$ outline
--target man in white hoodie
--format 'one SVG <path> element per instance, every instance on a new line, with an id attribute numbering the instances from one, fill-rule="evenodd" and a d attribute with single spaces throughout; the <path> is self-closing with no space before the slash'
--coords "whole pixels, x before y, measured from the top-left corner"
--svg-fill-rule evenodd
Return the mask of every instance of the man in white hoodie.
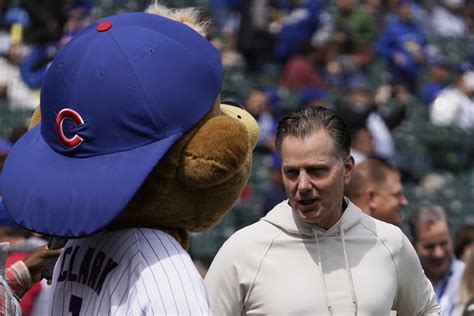
<path id="1" fill-rule="evenodd" d="M 413 247 L 399 228 L 374 219 L 367 215 L 343 196 L 344 187 L 350 179 L 355 162 L 349 152 L 351 142 L 346 126 L 333 111 L 320 107 L 310 107 L 296 111 L 280 121 L 276 138 L 276 147 L 281 155 L 283 180 L 288 199 L 277 205 L 260 221 L 237 232 L 222 246 L 211 265 L 205 280 L 208 290 L 211 307 L 215 315 L 320 315 L 439 315 L 439 310 L 431 284 L 425 276 Z"/>

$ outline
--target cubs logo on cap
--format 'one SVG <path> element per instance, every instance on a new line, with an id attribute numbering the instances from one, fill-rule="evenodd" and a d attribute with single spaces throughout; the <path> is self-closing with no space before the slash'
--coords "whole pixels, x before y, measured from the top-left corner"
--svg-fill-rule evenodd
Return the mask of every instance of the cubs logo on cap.
<path id="1" fill-rule="evenodd" d="M 75 111 L 71 109 L 66 108 L 66 109 L 61 110 L 58 114 L 56 118 L 56 128 L 59 139 L 63 146 L 70 148 L 74 148 L 78 146 L 83 142 L 83 138 L 78 135 L 79 134 L 74 134 L 71 138 L 67 137 L 64 129 L 63 124 L 65 120 L 69 119 L 78 126 L 84 124 L 84 121 L 80 115 Z"/>
<path id="2" fill-rule="evenodd" d="M 149 13 L 127 13 L 109 17 L 87 27 L 65 46 L 49 68 L 41 90 L 41 123 L 23 136 L 12 148 L 3 169 L 2 186 L 4 203 L 11 217 L 24 228 L 44 234 L 66 237 L 79 237 L 91 234 L 105 227 L 122 211 L 149 174 L 167 151 L 179 138 L 202 119 L 212 107 L 221 89 L 223 70 L 218 52 L 206 39 L 184 24 Z"/>

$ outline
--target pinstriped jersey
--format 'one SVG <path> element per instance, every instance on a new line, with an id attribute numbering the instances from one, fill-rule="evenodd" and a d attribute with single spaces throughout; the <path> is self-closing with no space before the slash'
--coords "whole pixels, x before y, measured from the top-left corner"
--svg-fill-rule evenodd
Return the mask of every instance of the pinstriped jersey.
<path id="1" fill-rule="evenodd" d="M 53 275 L 51 315 L 209 315 L 210 311 L 205 286 L 190 257 L 174 238 L 160 230 L 143 228 L 134 228 L 111 232 L 102 232 L 92 236 L 68 241 L 56 264 Z"/>

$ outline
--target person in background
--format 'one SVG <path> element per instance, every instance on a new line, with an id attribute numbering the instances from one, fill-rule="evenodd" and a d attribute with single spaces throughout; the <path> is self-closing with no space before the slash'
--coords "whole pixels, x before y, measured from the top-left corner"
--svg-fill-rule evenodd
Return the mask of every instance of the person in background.
<path id="1" fill-rule="evenodd" d="M 401 227 L 403 219 L 403 210 L 409 203 L 404 194 L 400 174 L 397 168 L 386 161 L 370 158 L 355 166 L 351 180 L 345 189 L 347 197 L 367 214 L 379 220 Z"/>
<path id="2" fill-rule="evenodd" d="M 5 263 L 7 255 L 9 251 L 9 242 L 0 242 L 0 315 L 22 316 L 22 312 L 19 303 L 24 294 L 31 288 L 31 286 L 41 280 L 41 273 L 51 259 L 59 256 L 62 250 L 61 248 L 52 250 L 48 249 L 46 245 L 40 247 L 36 249 L 27 257 L 23 260 L 19 260 L 9 267 L 5 269 Z"/>
<path id="3" fill-rule="evenodd" d="M 393 19 L 389 19 L 378 39 L 376 45 L 376 50 L 379 56 L 383 57 L 388 61 L 391 74 L 396 81 L 405 82 L 412 93 L 417 93 L 417 83 L 420 66 L 425 62 L 425 54 L 426 38 L 421 27 L 414 18 L 412 8 L 413 0 L 398 0 L 397 15 Z"/>
<path id="4" fill-rule="evenodd" d="M 325 27 L 324 24 L 330 22 L 325 17 L 326 11 L 324 1 L 318 0 L 291 0 L 287 1 L 283 1 L 280 6 L 283 16 L 281 20 L 281 26 L 280 30 L 276 36 L 275 42 L 273 50 L 273 55 L 278 62 L 283 65 L 294 55 L 297 53 L 302 43 L 309 41 L 315 36 L 318 30 Z"/>
<path id="5" fill-rule="evenodd" d="M 474 95 L 474 66 L 469 62 L 462 62 L 457 68 L 454 84 L 440 92 L 433 102 L 430 108 L 430 120 L 434 125 L 443 126 L 456 126 L 468 130 L 474 129 L 474 102 L 472 98 Z"/>
<path id="6" fill-rule="evenodd" d="M 17 261 L 24 260 L 37 248 L 46 244 L 46 240 L 33 236 L 32 233 L 23 229 L 19 226 L 10 218 L 5 209 L 3 203 L 0 203 L 0 242 L 9 242 L 9 250 L 5 262 L 5 267 L 7 268 L 14 265 Z M 42 282 L 36 282 L 24 293 L 20 302 L 21 311 L 23 316 L 28 316 L 33 315 L 32 311 L 37 304 L 37 300 L 42 291 L 44 286 Z"/>
<path id="7" fill-rule="evenodd" d="M 264 215 L 278 203 L 287 198 L 283 184 L 283 180 L 281 172 L 281 159 L 276 151 L 273 151 L 271 156 L 272 160 L 271 165 L 268 167 L 269 171 L 270 184 L 264 194 L 264 198 L 263 207 Z"/>
<path id="8" fill-rule="evenodd" d="M 425 106 L 430 106 L 435 99 L 439 94 L 449 83 L 450 71 L 451 70 L 445 57 L 441 56 L 439 52 L 438 55 L 431 58 L 427 60 L 427 66 L 428 78 L 423 84 L 421 88 L 421 100 Z"/>
<path id="9" fill-rule="evenodd" d="M 401 106 L 394 111 L 382 116 L 382 108 L 375 103 L 373 90 L 366 75 L 359 73 L 347 78 L 347 89 L 340 100 L 336 104 L 335 108 L 346 124 L 352 129 L 354 138 L 362 136 L 363 141 L 367 140 L 367 134 L 364 129 L 370 134 L 371 141 L 372 153 L 362 151 L 366 157 L 371 156 L 380 157 L 389 160 L 395 160 L 396 154 L 396 149 L 391 129 L 398 125 L 403 118 L 400 112 Z M 360 147 L 367 147 L 369 145 L 357 144 Z M 358 135 L 361 130 L 364 134 Z M 362 160 L 356 161 L 356 164 Z M 355 146 L 357 141 L 354 141 Z"/>
<path id="10" fill-rule="evenodd" d="M 459 291 L 462 275 L 464 271 L 464 263 L 454 257 L 453 246 L 453 242 L 450 232 L 450 228 L 449 219 L 443 208 L 437 205 L 426 204 L 418 207 L 411 215 L 409 221 L 409 227 L 412 238 L 412 242 L 419 257 L 424 271 L 426 275 L 431 282 L 442 310 L 441 316 L 452 316 L 456 305 L 460 303 Z"/>
<path id="11" fill-rule="evenodd" d="M 301 44 L 300 48 L 297 54 L 291 57 L 284 67 L 280 81 L 280 85 L 288 89 L 293 89 L 293 90 L 306 88 L 319 89 L 323 89 L 325 86 L 324 78 L 317 70 L 316 64 L 321 58 L 321 53 L 317 48 L 313 47 L 311 43 L 307 42 Z"/>
<path id="12" fill-rule="evenodd" d="M 465 0 L 440 0 L 442 1 L 437 1 L 429 17 L 430 25 L 430 32 L 432 36 L 449 37 L 451 38 L 456 37 L 461 38 L 468 35 L 468 29 L 463 16 L 465 8 Z"/>
<path id="13" fill-rule="evenodd" d="M 370 49 L 369 49 L 376 38 L 377 34 L 375 19 L 365 6 L 353 0 L 336 0 L 337 5 L 332 17 L 334 26 L 334 31 L 333 38 L 338 47 L 338 51 L 343 54 L 352 54 L 355 52 L 364 51 L 369 58 L 372 53 Z"/>
<path id="14" fill-rule="evenodd" d="M 259 136 L 258 140 L 257 149 L 261 149 L 269 151 L 273 150 L 274 146 L 274 138 L 276 126 L 276 121 L 273 115 L 270 110 L 270 106 L 269 102 L 268 97 L 265 92 L 259 89 L 252 89 L 246 97 L 243 105 L 246 110 L 254 117 L 258 124 L 259 128 Z"/>
<path id="15" fill-rule="evenodd" d="M 455 235 L 454 242 L 454 251 L 456 258 L 466 263 L 468 259 L 470 253 L 473 252 L 474 246 L 474 222 L 468 222 L 459 228 Z"/>
<path id="16" fill-rule="evenodd" d="M 364 161 L 369 158 L 374 156 L 375 151 L 374 148 L 374 140 L 372 134 L 369 129 L 365 125 L 360 127 L 354 128 L 351 129 L 351 136 L 352 142 L 350 150 L 351 154 L 355 161 L 356 166 Z"/>
<path id="17" fill-rule="evenodd" d="M 324 106 L 328 108 L 332 108 L 332 105 L 328 105 L 327 99 L 328 95 L 327 91 L 325 90 L 310 88 L 304 88 L 306 89 L 301 89 L 299 92 L 299 106 L 300 108 L 308 106 Z"/>
<path id="18" fill-rule="evenodd" d="M 474 316 L 474 251 L 471 251 L 468 258 L 461 282 L 460 294 L 461 298 L 461 303 L 463 307 L 463 312 L 462 316 Z"/>

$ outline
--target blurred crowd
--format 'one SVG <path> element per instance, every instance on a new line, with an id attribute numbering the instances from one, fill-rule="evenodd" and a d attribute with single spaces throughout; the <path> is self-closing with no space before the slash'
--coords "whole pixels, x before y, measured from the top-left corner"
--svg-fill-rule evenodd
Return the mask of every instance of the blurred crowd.
<path id="1" fill-rule="evenodd" d="M 195 250 L 191 249 L 192 254 L 207 264 L 224 239 L 237 229 L 259 218 L 278 202 L 286 198 L 280 174 L 281 161 L 275 152 L 274 143 L 277 122 L 281 116 L 299 107 L 321 105 L 336 110 L 349 126 L 353 141 L 351 151 L 358 165 L 370 157 L 389 161 L 400 170 L 408 201 L 407 213 L 416 208 L 416 201 L 428 200 L 441 203 L 453 221 L 452 233 L 459 231 L 451 255 L 467 262 L 463 249 L 473 243 L 474 159 L 474 0 L 226 0 L 158 1 L 169 6 L 198 5 L 210 19 L 209 39 L 220 52 L 225 70 L 222 98 L 239 102 L 257 119 L 260 129 L 259 143 L 255 152 L 254 167 L 250 181 L 235 208 L 212 233 L 194 236 Z M 117 11 L 144 10 L 150 3 L 142 1 L 44 0 L 0 0 L 0 149 L 0 166 L 12 145 L 25 130 L 26 119 L 14 123 L 5 115 L 20 109 L 29 113 L 38 105 L 42 80 L 50 63 L 65 44 L 89 23 L 106 14 L 112 3 L 117 4 Z M 7 240 L 12 223 L 1 220 L 0 239 Z M 13 235 L 21 240 L 37 241 L 37 235 Z M 469 227 L 469 233 L 461 232 Z M 406 220 L 401 226 L 408 227 Z"/>

